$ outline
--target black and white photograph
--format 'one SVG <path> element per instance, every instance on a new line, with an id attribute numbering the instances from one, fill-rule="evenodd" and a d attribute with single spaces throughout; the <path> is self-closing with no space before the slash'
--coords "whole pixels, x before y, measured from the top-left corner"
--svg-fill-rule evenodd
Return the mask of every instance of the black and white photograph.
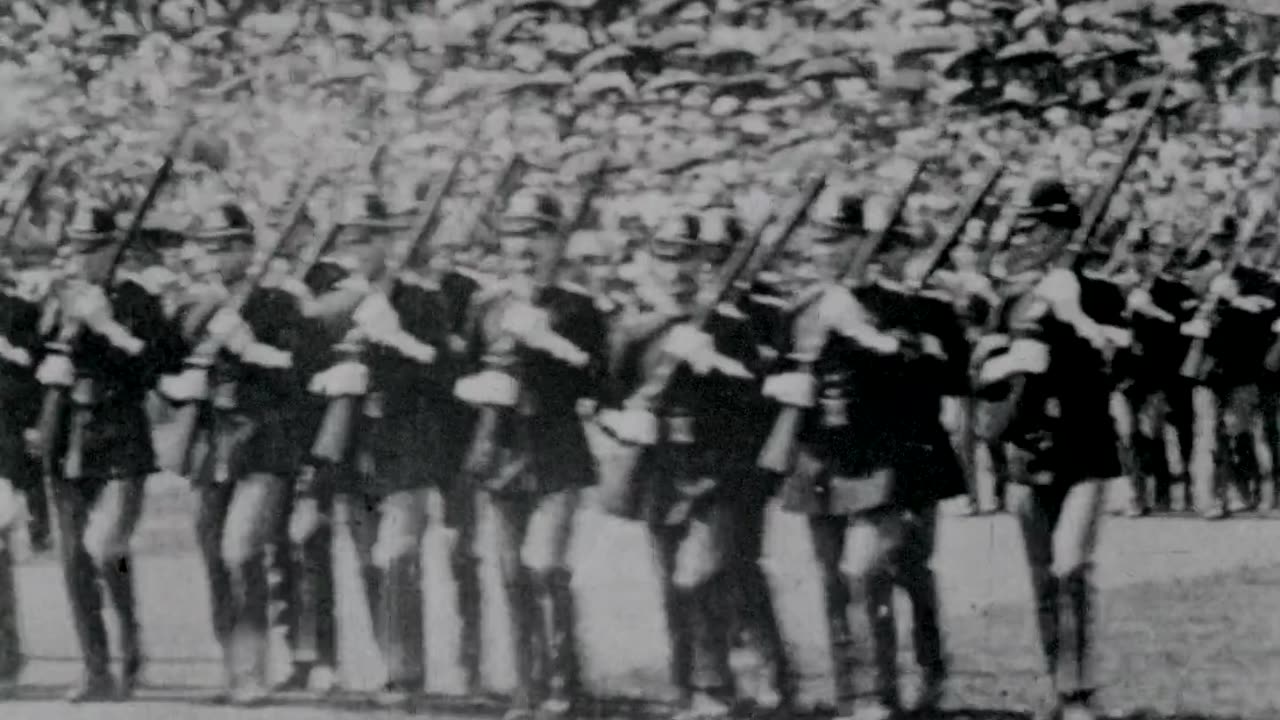
<path id="1" fill-rule="evenodd" d="M 1261 720 L 1280 719 L 1280 0 L 0 0 L 0 720 Z"/>

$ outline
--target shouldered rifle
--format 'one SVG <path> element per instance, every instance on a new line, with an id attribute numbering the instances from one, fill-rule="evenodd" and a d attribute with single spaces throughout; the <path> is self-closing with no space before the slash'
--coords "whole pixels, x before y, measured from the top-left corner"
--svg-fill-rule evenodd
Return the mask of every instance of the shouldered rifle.
<path id="1" fill-rule="evenodd" d="M 963 236 L 967 224 L 977 213 L 996 184 L 1005 172 L 1006 166 L 1003 160 L 997 160 L 988 170 L 980 183 L 974 186 L 951 225 L 924 254 L 924 266 L 920 274 L 907 279 L 906 286 L 911 293 L 919 293 L 927 282 L 941 267 L 947 260 Z"/>
<path id="2" fill-rule="evenodd" d="M 106 276 L 100 281 L 108 285 L 113 281 L 116 270 L 129 246 L 137 240 L 146 217 L 154 205 L 162 188 L 171 176 L 175 158 L 187 134 L 195 122 L 195 116 L 188 111 L 183 117 L 179 128 L 172 138 L 161 163 L 152 179 L 147 192 L 135 211 L 129 227 L 112 258 Z M 46 456 L 61 445 L 69 388 L 50 384 L 46 389 L 38 419 L 32 437 L 32 446 Z M 52 353 L 70 355 L 73 343 L 83 328 L 79 323 L 64 320 L 59 338 L 47 347 Z M 46 458 L 47 462 L 53 462 L 53 458 Z"/>
<path id="3" fill-rule="evenodd" d="M 534 305 L 545 299 L 546 291 L 554 285 L 567 250 L 570 236 L 582 226 L 590 216 L 594 200 L 605 187 L 607 174 L 610 170 L 610 157 L 602 154 L 585 181 L 585 190 L 573 216 L 565 222 L 548 257 L 543 260 L 536 270 Z M 486 405 L 479 408 L 473 433 L 463 467 L 477 477 L 486 477 L 495 466 L 497 454 L 497 435 L 504 408 Z"/>
<path id="4" fill-rule="evenodd" d="M 767 258 L 781 249 L 804 223 L 811 207 L 827 185 L 826 173 L 816 177 L 805 186 L 787 213 L 778 235 L 768 244 L 763 241 L 770 224 L 767 219 L 748 241 L 741 243 L 724 265 L 721 276 L 714 289 L 695 309 L 690 322 L 698 329 L 704 329 L 722 303 L 739 297 L 746 287 L 747 273 L 756 271 L 767 263 Z M 638 494 L 632 477 L 644 446 L 619 441 L 601 461 L 599 471 L 599 499 L 605 510 L 616 516 L 635 517 Z M 651 411 L 659 404 L 677 370 L 682 364 L 679 359 L 664 353 L 648 378 L 623 404 L 624 408 L 641 408 Z M 612 435 L 607 426 L 602 426 L 608 436 Z"/>
<path id="5" fill-rule="evenodd" d="M 27 188 L 17 205 L 13 207 L 9 220 L 0 239 L 0 256 L 10 256 L 13 241 L 25 212 L 31 205 L 43 187 L 44 181 L 48 173 L 48 166 L 40 166 L 28 184 Z M 22 163 L 14 174 L 17 178 L 25 175 L 32 165 L 38 163 Z"/>
<path id="6" fill-rule="evenodd" d="M 757 462 L 758 467 L 776 474 L 788 474 L 794 463 L 798 446 L 797 439 L 803 414 L 802 407 L 783 406 L 779 411 L 774 424 L 760 451 Z M 916 160 L 908 181 L 895 197 L 891 212 L 882 227 L 878 229 L 865 245 L 854 252 L 840 274 L 842 284 L 860 286 L 865 282 L 867 270 L 889 234 L 899 221 L 907 203 L 912 188 L 923 171 L 923 163 Z M 814 361 L 806 358 L 796 370 L 802 373 L 812 373 Z"/>
<path id="7" fill-rule="evenodd" d="M 429 235 L 445 199 L 457 178 L 459 169 L 468 153 L 459 152 L 443 177 L 433 184 L 427 198 L 422 203 L 422 212 L 405 238 L 393 246 L 386 265 L 379 277 L 374 280 L 372 293 L 388 297 L 396 281 L 418 245 L 425 242 Z M 330 399 L 311 449 L 313 457 L 335 463 L 340 462 L 346 455 L 350 444 L 357 398 L 349 395 L 341 395 Z M 362 362 L 364 343 L 357 329 L 353 329 L 337 348 L 340 358 L 347 362 Z M 478 137 L 480 128 L 478 124 L 471 141 Z"/>
<path id="8" fill-rule="evenodd" d="M 1250 242 L 1274 207 L 1275 189 L 1273 185 L 1271 195 L 1265 202 L 1255 203 L 1246 219 L 1237 232 L 1232 250 L 1219 275 L 1229 277 L 1234 274 L 1245 254 Z M 1201 382 L 1207 377 L 1213 366 L 1212 358 L 1206 354 L 1207 337 L 1198 336 L 1193 338 L 1180 370 L 1181 377 Z M 1199 305 L 1191 322 L 1197 325 L 1210 328 L 1216 316 L 1222 297 L 1211 284 L 1208 294 Z"/>
<path id="9" fill-rule="evenodd" d="M 286 212 L 285 221 L 265 250 L 252 264 L 246 276 L 228 298 L 203 320 L 202 329 L 218 312 L 229 311 L 240 314 L 253 292 L 260 286 L 268 271 L 271 263 L 280 253 L 287 242 L 300 226 L 306 212 L 307 201 L 326 177 L 323 171 L 312 171 L 304 182 L 296 199 Z M 200 341 L 187 361 L 187 374 L 195 390 L 190 402 L 179 401 L 170 423 L 172 445 L 182 451 L 176 456 L 186 463 L 195 434 L 201 409 L 208 396 L 210 371 L 224 348 L 224 342 L 221 338 L 207 337 Z M 182 474 L 186 474 L 190 467 L 184 464 Z"/>

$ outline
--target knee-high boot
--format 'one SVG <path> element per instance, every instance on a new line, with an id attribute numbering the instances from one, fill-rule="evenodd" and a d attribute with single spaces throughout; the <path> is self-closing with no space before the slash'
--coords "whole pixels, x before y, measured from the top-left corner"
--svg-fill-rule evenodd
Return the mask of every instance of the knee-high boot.
<path id="1" fill-rule="evenodd" d="M 580 689 L 580 661 L 576 623 L 576 608 L 571 582 L 571 571 L 559 567 L 547 573 L 540 589 L 540 598 L 548 649 L 548 697 L 544 707 L 555 714 L 569 713 L 577 699 Z"/>
<path id="2" fill-rule="evenodd" d="M 543 644 L 540 630 L 542 624 L 536 597 L 537 585 L 526 570 L 522 569 L 516 576 L 507 580 L 506 584 L 509 618 L 514 647 L 516 684 L 511 703 L 513 711 L 533 711 L 541 697 L 539 676 L 543 666 Z"/>
<path id="3" fill-rule="evenodd" d="M 459 634 L 459 663 L 464 673 L 467 691 L 474 694 L 481 689 L 482 641 L 482 598 L 478 559 L 469 553 L 455 553 L 450 561 L 455 580 L 455 589 L 460 619 Z"/>
<path id="4" fill-rule="evenodd" d="M 16 581 L 12 559 L 11 541 L 13 534 L 11 529 L 0 530 L 0 684 L 7 684 L 16 680 L 23 667 L 22 638 L 17 604 Z"/>
<path id="5" fill-rule="evenodd" d="M 855 700 L 855 688 L 853 682 L 855 657 L 854 652 L 854 640 L 849 618 L 849 607 L 851 603 L 851 594 L 845 579 L 837 573 L 825 579 L 824 598 L 830 652 L 835 690 L 835 702 L 837 709 L 846 710 Z"/>
<path id="6" fill-rule="evenodd" d="M 873 570 L 862 579 L 863 601 L 867 620 L 869 624 L 874 668 L 874 697 L 887 706 L 895 708 L 898 704 L 897 632 L 893 602 L 893 577 L 888 571 Z"/>
<path id="7" fill-rule="evenodd" d="M 127 555 L 114 560 L 109 560 L 101 570 L 103 581 L 111 598 L 119 622 L 122 663 L 121 691 L 127 695 L 134 690 L 139 680 L 143 664 L 140 623 L 137 616 L 134 581 L 131 558 Z"/>
<path id="8" fill-rule="evenodd" d="M 1085 572 L 1073 572 L 1059 580 L 1061 603 L 1061 620 L 1060 645 L 1062 657 L 1059 669 L 1058 686 L 1061 692 L 1078 700 L 1086 700 L 1092 689 L 1091 657 L 1090 653 L 1092 594 L 1089 580 Z"/>

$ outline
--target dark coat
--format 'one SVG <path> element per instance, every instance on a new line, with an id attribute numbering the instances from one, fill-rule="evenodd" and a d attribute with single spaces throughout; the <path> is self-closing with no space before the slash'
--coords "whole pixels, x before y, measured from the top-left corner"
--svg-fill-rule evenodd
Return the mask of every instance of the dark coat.
<path id="1" fill-rule="evenodd" d="M 947 300 L 911 297 L 874 285 L 859 293 L 858 299 L 880 329 L 932 334 L 939 340 L 947 357 L 945 361 L 928 356 L 880 356 L 839 335 L 829 334 L 812 369 L 818 381 L 816 406 L 805 411 L 799 435 L 801 450 L 795 473 L 787 481 L 784 500 L 789 510 L 814 515 L 847 515 L 885 507 L 922 508 L 966 491 L 961 467 L 941 422 L 941 398 L 962 392 L 966 387 L 967 348 L 962 324 Z M 793 316 L 792 325 L 811 323 L 817 305 L 808 305 Z M 785 361 L 780 370 L 793 369 L 795 361 Z"/>
<path id="2" fill-rule="evenodd" d="M 580 399 L 597 397 L 605 363 L 608 325 L 591 297 L 554 286 L 545 291 L 539 306 L 548 313 L 551 329 L 591 357 L 587 368 L 575 368 L 543 352 L 520 345 L 512 349 L 496 349 L 502 345 L 501 321 L 512 299 L 501 291 L 478 292 L 472 299 L 466 335 L 467 348 L 464 369 L 473 373 L 490 367 L 500 367 L 514 374 L 522 385 L 522 404 L 517 410 L 501 412 L 496 438 L 499 460 L 497 472 L 482 480 L 489 491 L 500 494 L 542 494 L 569 487 L 581 487 L 595 483 L 595 463 L 577 407 Z"/>
<path id="3" fill-rule="evenodd" d="M 31 482 L 41 482 L 38 475 L 32 476 L 23 433 L 35 422 L 41 404 L 42 392 L 33 372 L 41 354 L 39 327 L 41 308 L 31 300 L 8 291 L 0 292 L 0 335 L 13 347 L 27 351 L 31 358 L 30 364 L 23 365 L 0 359 L 0 477 L 10 478 L 20 490 L 29 490 Z"/>
<path id="4" fill-rule="evenodd" d="M 72 390 L 73 408 L 63 470 L 70 477 L 94 479 L 125 478 L 142 479 L 157 469 L 150 424 L 145 408 L 146 397 L 160 375 L 180 370 L 185 356 L 186 345 L 176 327 L 165 317 L 160 299 L 135 281 L 126 281 L 114 286 L 108 294 L 114 319 L 145 344 L 141 353 L 133 357 L 90 330 L 79 333 L 71 348 L 71 359 L 76 369 L 77 383 L 92 387 L 91 398 Z M 57 338 L 60 328 L 54 326 L 46 337 Z"/>
<path id="5" fill-rule="evenodd" d="M 762 365 L 749 317 L 735 309 L 722 308 L 710 317 L 704 330 L 714 339 L 716 352 L 741 363 L 757 377 L 745 380 L 714 372 L 700 377 L 684 364 L 674 372 L 653 409 L 660 423 L 660 442 L 641 451 L 632 479 L 639 490 L 641 513 L 651 522 L 678 523 L 755 473 L 754 465 L 761 435 L 760 421 L 765 409 L 760 400 L 758 379 Z M 613 331 L 608 405 L 618 407 L 654 378 L 654 370 L 664 362 L 661 350 L 672 328 L 690 318 L 638 311 L 619 319 Z"/>

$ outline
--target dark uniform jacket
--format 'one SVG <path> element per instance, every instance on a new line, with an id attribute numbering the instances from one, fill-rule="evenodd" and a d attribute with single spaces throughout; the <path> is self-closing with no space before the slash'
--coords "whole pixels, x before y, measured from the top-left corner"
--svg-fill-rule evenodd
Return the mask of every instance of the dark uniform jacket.
<path id="1" fill-rule="evenodd" d="M 518 408 L 502 411 L 496 437 L 498 470 L 482 480 L 492 493 L 542 494 L 568 487 L 586 486 L 595 482 L 595 463 L 578 410 L 579 399 L 597 398 L 605 361 L 607 330 L 605 318 L 590 296 L 553 286 L 546 289 L 538 306 L 547 313 L 551 330 L 591 357 L 586 368 L 576 368 L 546 352 L 511 342 L 501 328 L 504 315 L 515 301 L 506 291 L 496 288 L 475 293 L 468 315 L 464 369 L 469 374 L 492 368 L 513 374 L 521 386 Z"/>
<path id="2" fill-rule="evenodd" d="M 731 491 L 734 483 L 745 481 L 753 472 L 760 436 L 759 421 L 763 409 L 759 397 L 760 358 L 750 319 L 736 308 L 722 306 L 708 321 L 705 330 L 713 339 L 716 352 L 741 364 L 753 377 L 747 380 L 714 371 L 699 376 L 683 363 L 675 370 L 651 409 L 658 420 L 658 441 L 641 452 L 633 477 L 639 491 L 641 513 L 651 522 L 679 524 L 721 492 Z M 655 371 L 667 362 L 662 349 L 673 327 L 689 321 L 691 316 L 638 308 L 618 319 L 611 337 L 611 364 L 607 406 L 621 407 L 656 378 Z"/>
<path id="3" fill-rule="evenodd" d="M 175 326 L 165 317 L 159 297 L 137 281 L 129 279 L 117 284 L 108 294 L 115 320 L 145 344 L 138 356 L 132 356 L 92 331 L 84 330 L 77 335 L 70 349 L 70 358 L 76 370 L 76 382 L 70 393 L 72 405 L 62 472 L 69 478 L 104 479 L 142 479 L 157 469 L 150 424 L 145 407 L 146 396 L 161 375 L 179 370 L 185 357 L 185 344 Z M 56 340 L 60 331 L 60 321 L 56 321 L 45 337 Z"/>
<path id="4" fill-rule="evenodd" d="M 39 474 L 33 470 L 24 439 L 24 432 L 34 424 L 39 411 L 42 395 L 41 387 L 35 378 L 35 364 L 40 360 L 41 348 L 39 329 L 41 309 L 32 299 L 24 297 L 9 288 L 0 292 L 0 336 L 15 349 L 25 351 L 29 359 L 25 364 L 0 357 L 0 476 L 11 480 L 19 490 L 28 491 L 32 483 L 41 482 Z"/>
<path id="5" fill-rule="evenodd" d="M 1049 347 L 1049 365 L 1045 374 L 1027 376 L 1026 388 L 1003 438 L 1024 452 L 1010 459 L 1019 464 L 1012 479 L 1039 484 L 1052 483 L 1069 484 L 1086 479 L 1107 479 L 1121 474 L 1117 437 L 1109 405 L 1114 384 L 1107 360 L 1072 328 L 1053 314 L 1046 303 L 1029 294 L 1014 305 L 1009 332 L 1015 338 L 1035 339 Z M 1076 273 L 1081 289 L 1081 306 L 1096 323 L 1115 325 L 1123 311 L 1104 284 L 1092 282 Z"/>

